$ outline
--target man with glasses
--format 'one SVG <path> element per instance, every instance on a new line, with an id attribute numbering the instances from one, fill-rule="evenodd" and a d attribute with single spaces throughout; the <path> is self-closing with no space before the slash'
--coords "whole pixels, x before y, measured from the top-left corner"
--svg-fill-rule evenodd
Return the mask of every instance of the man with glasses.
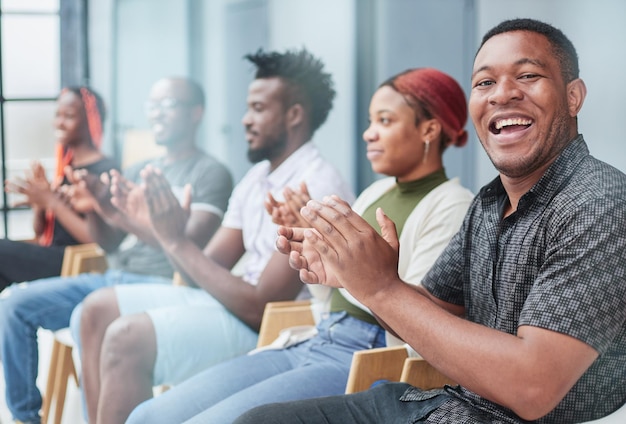
<path id="1" fill-rule="evenodd" d="M 313 198 L 342 193 L 352 200 L 354 195 L 337 170 L 322 157 L 311 138 L 328 116 L 335 94 L 331 76 L 323 70 L 323 63 L 305 50 L 283 52 L 259 52 L 246 57 L 257 67 L 255 78 L 249 86 L 246 112 L 242 118 L 248 144 L 248 159 L 255 164 L 235 188 L 222 224 L 213 238 L 202 251 L 180 232 L 181 207 L 168 195 L 166 182 L 152 170 L 145 173 L 151 221 L 160 242 L 190 286 L 133 285 L 102 289 L 85 299 L 80 325 L 84 383 L 90 421 L 102 424 L 124 422 L 134 407 L 152 396 L 152 385 L 176 384 L 212 365 L 247 352 L 255 347 L 262 315 L 267 302 L 296 298 L 305 289 L 285 256 L 274 248 L 277 227 L 263 205 L 269 193 L 280 200 L 285 187 L 294 188 L 304 181 Z M 245 255 L 240 275 L 231 272 L 232 268 Z"/>
<path id="2" fill-rule="evenodd" d="M 122 284 L 147 283 L 170 284 L 174 271 L 149 221 L 138 219 L 139 215 L 127 213 L 145 204 L 141 171 L 145 168 L 156 169 L 167 182 L 177 202 L 184 204 L 185 220 L 182 230 L 193 243 L 203 247 L 219 227 L 232 189 L 232 177 L 225 166 L 196 147 L 196 133 L 204 112 L 204 96 L 202 88 L 195 82 L 182 78 L 166 78 L 155 83 L 151 90 L 147 110 L 155 140 L 166 148 L 165 156 L 133 165 L 121 175 L 116 172 L 102 175 L 100 179 L 84 175 L 73 175 L 76 191 L 71 203 L 87 216 L 90 229 L 95 239 L 108 253 L 109 270 L 103 274 L 84 274 L 74 277 L 56 277 L 13 285 L 0 293 L 0 350 L 6 384 L 6 398 L 8 407 L 17 422 L 38 423 L 42 397 L 36 385 L 38 366 L 38 349 L 36 335 L 38 328 L 57 330 L 68 326 L 72 311 L 86 295 L 99 288 Z M 128 194 L 124 206 L 111 200 L 111 182 L 116 184 L 114 188 Z"/>

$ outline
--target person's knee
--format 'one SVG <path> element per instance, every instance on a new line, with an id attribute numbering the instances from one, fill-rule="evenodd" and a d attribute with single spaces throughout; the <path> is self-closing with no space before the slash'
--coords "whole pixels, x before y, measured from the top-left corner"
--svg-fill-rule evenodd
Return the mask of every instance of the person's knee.
<path id="1" fill-rule="evenodd" d="M 28 288 L 28 283 L 21 283 L 9 286 L 0 292 L 0 327 L 8 326 L 17 321 L 24 321 L 25 313 L 27 312 L 30 298 Z"/>
<path id="2" fill-rule="evenodd" d="M 96 291 L 88 295 L 82 303 L 82 310 L 80 314 L 80 326 L 82 336 L 88 336 L 94 334 L 102 334 L 106 329 L 119 315 L 119 308 L 117 304 L 117 300 L 113 288 L 105 288 Z"/>
<path id="3" fill-rule="evenodd" d="M 121 317 L 112 322 L 105 331 L 101 354 L 102 367 L 105 369 L 118 368 L 132 368 L 138 371 L 143 369 L 147 369 L 150 362 L 155 353 L 155 348 L 150 333 L 150 329 L 145 322 L 145 318 L 141 314 Z"/>

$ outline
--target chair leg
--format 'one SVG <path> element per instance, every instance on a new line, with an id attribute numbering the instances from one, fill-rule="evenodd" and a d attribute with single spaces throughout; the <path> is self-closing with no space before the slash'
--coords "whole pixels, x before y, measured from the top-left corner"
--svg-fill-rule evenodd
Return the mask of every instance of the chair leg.
<path id="1" fill-rule="evenodd" d="M 43 400 L 42 413 L 42 423 L 47 424 L 51 405 L 54 394 L 55 383 L 57 378 L 59 351 L 61 345 L 58 341 L 54 340 L 53 343 L 50 363 L 46 386 L 46 389 Z"/>
<path id="2" fill-rule="evenodd" d="M 72 355 L 72 347 L 54 339 L 49 374 L 46 386 L 42 415 L 42 423 L 47 424 L 52 405 L 54 404 L 54 417 L 53 424 L 61 424 L 68 382 L 72 377 L 78 386 L 78 379 Z"/>
<path id="3" fill-rule="evenodd" d="M 57 380 L 55 392 L 57 396 L 55 408 L 55 413 L 54 424 L 61 424 L 68 382 L 70 377 L 75 371 L 72 355 L 72 347 L 62 344 L 62 348 L 59 351 L 59 355 L 61 370 L 59 377 Z"/>

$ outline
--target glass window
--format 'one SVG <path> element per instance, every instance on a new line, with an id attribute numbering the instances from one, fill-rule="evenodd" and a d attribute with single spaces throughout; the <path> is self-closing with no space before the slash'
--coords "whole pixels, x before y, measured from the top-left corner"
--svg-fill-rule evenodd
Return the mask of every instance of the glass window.
<path id="1" fill-rule="evenodd" d="M 43 97 L 52 97 L 57 95 L 60 89 L 59 15 L 2 15 L 2 70 L 4 98 Z M 14 40 L 20 42 L 10 42 Z"/>
<path id="2" fill-rule="evenodd" d="M 59 9 L 59 0 L 2 0 L 2 12 L 37 12 L 56 13 Z"/>
<path id="3" fill-rule="evenodd" d="M 7 179 L 21 178 L 30 168 L 31 161 L 36 160 L 41 161 L 47 171 L 49 177 L 53 175 L 54 167 L 54 157 L 55 143 L 53 125 L 53 120 L 56 109 L 56 101 L 26 101 L 22 102 L 5 102 L 4 122 L 5 130 L 5 138 L 12 142 L 5 144 L 5 163 Z M 9 206 L 18 200 L 20 196 L 9 193 L 6 198 Z"/>
<path id="4" fill-rule="evenodd" d="M 33 217 L 33 213 L 31 209 L 24 209 L 20 210 L 12 210 L 7 213 L 8 219 L 8 230 L 7 238 L 15 240 L 25 240 L 34 238 L 34 233 L 32 223 Z M 4 237 L 4 229 L 1 225 L 0 232 L 0 237 Z"/>

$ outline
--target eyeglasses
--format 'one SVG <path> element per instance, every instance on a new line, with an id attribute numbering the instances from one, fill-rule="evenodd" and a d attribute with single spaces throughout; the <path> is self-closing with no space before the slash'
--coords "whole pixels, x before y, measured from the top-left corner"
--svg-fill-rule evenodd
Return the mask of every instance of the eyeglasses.
<path id="1" fill-rule="evenodd" d="M 146 114 L 150 114 L 158 112 L 169 112 L 173 111 L 177 108 L 187 106 L 192 106 L 193 104 L 189 102 L 185 102 L 174 98 L 164 98 L 157 101 L 150 100 L 146 102 L 144 106 L 144 110 Z"/>

